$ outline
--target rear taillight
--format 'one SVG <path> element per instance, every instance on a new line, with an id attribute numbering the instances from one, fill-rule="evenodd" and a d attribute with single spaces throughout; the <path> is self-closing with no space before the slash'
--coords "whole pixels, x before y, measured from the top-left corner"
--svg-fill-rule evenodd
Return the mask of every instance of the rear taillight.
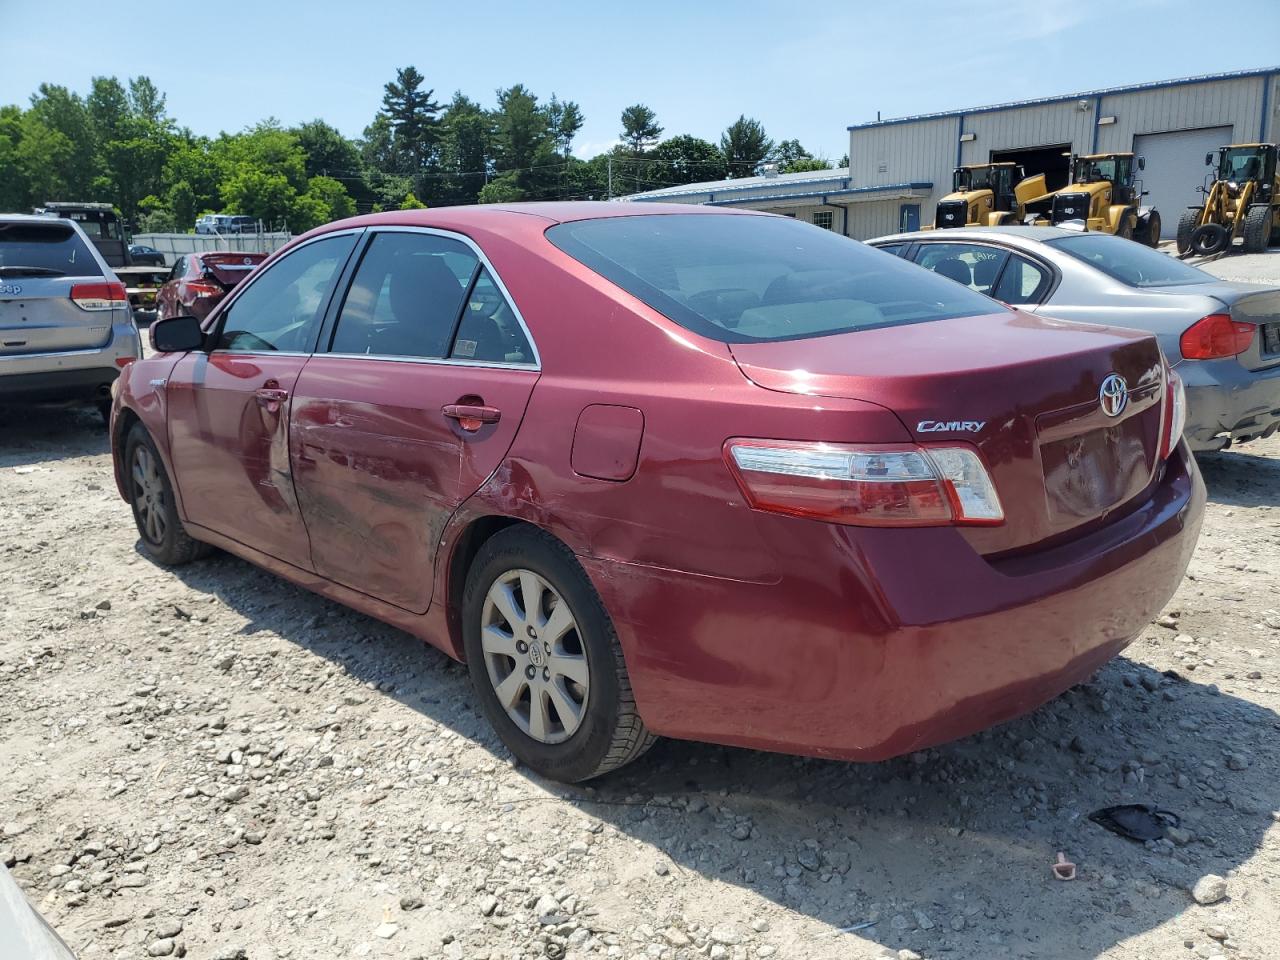
<path id="1" fill-rule="evenodd" d="M 1161 448 L 1161 459 L 1167 459 L 1176 448 L 1185 428 L 1186 418 L 1186 397 L 1184 384 L 1180 376 L 1170 369 L 1166 369 L 1166 387 L 1164 425 Z"/>
<path id="2" fill-rule="evenodd" d="M 70 293 L 71 298 L 81 309 L 95 311 L 126 307 L 128 303 L 126 289 L 122 282 L 108 282 L 80 283 L 72 286 Z"/>
<path id="3" fill-rule="evenodd" d="M 1248 349 L 1252 342 L 1257 328 L 1255 324 L 1234 320 L 1227 314 L 1211 314 L 1198 321 L 1182 333 L 1180 340 L 1180 350 L 1184 358 L 1198 360 L 1229 358 L 1237 355 Z"/>
<path id="4" fill-rule="evenodd" d="M 921 447 L 909 444 L 857 445 L 746 439 L 732 439 L 725 444 L 726 460 L 748 502 L 755 509 L 852 525 L 883 526 L 925 526 L 955 524 L 997 524 L 1003 522 L 1003 512 L 996 491 L 976 450 L 968 447 Z"/>
<path id="5" fill-rule="evenodd" d="M 190 281 L 186 284 L 187 292 L 198 298 L 220 296 L 225 292 L 222 287 L 210 282 L 194 281 Z"/>

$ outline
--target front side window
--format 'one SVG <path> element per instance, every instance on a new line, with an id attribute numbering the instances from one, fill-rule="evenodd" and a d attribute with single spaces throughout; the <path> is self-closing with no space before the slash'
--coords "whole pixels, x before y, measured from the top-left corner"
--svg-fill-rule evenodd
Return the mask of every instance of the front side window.
<path id="1" fill-rule="evenodd" d="M 703 336 L 726 343 L 768 342 L 829 335 L 865 329 L 990 313 L 999 309 L 989 300 L 850 239 L 780 216 L 717 214 L 649 214 L 567 222 L 550 227 L 545 234 L 555 246 L 681 326 Z"/>
<path id="2" fill-rule="evenodd" d="M 1112 235 L 1090 232 L 1047 241 L 1049 245 L 1097 269 L 1116 280 L 1133 287 L 1145 287 L 1215 282 L 1215 277 L 1141 244 Z"/>
<path id="3" fill-rule="evenodd" d="M 956 243 L 928 243 L 922 245 L 917 256 L 917 262 L 928 269 L 986 295 L 991 294 L 1008 254 L 1004 251 L 980 244 Z"/>
<path id="4" fill-rule="evenodd" d="M 436 359 L 448 357 L 454 330 L 479 260 L 463 242 L 435 235 L 409 232 L 385 232 L 377 234 L 366 249 L 341 309 L 330 351 L 338 353 Z"/>
<path id="5" fill-rule="evenodd" d="M 223 316 L 216 349 L 240 352 L 311 352 L 317 327 L 335 281 L 355 243 L 354 235 L 335 235 L 307 243 L 278 260 L 259 275 L 230 306 Z"/>

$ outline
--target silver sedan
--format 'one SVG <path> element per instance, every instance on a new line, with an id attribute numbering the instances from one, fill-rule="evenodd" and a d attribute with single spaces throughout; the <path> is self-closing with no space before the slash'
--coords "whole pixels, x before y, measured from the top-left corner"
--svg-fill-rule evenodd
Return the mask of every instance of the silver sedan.
<path id="1" fill-rule="evenodd" d="M 1186 437 L 1194 451 L 1221 450 L 1232 444 L 1268 436 L 1280 428 L 1280 288 L 1221 280 L 1160 252 L 1116 236 L 1051 227 L 992 227 L 917 232 L 877 238 L 869 244 L 913 261 L 1005 303 L 1048 317 L 1142 329 L 1156 334 L 1167 358 L 1185 382 L 1188 400 Z"/>

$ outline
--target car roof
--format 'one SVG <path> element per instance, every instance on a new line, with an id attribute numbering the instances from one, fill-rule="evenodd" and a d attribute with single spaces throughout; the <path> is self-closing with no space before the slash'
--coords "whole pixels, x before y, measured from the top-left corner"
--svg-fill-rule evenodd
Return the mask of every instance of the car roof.
<path id="1" fill-rule="evenodd" d="M 762 215 L 757 211 L 710 208 L 703 205 L 639 203 L 620 201 L 543 201 L 519 203 L 452 206 L 423 209 L 390 211 L 360 216 L 326 224 L 320 229 L 325 231 L 350 227 L 386 225 L 434 227 L 469 225 L 492 227 L 496 221 L 504 219 L 513 224 L 531 217 L 538 218 L 550 224 L 595 219 L 631 216 L 688 214 L 705 215 Z"/>
<path id="2" fill-rule="evenodd" d="M 882 236 L 868 241 L 873 244 L 895 242 L 963 240 L 997 239 L 1010 241 L 1013 245 L 1033 247 L 1037 244 L 1061 238 L 1080 235 L 1081 231 L 1049 226 L 993 226 L 985 227 L 950 228 L 942 230 L 919 231 Z"/>

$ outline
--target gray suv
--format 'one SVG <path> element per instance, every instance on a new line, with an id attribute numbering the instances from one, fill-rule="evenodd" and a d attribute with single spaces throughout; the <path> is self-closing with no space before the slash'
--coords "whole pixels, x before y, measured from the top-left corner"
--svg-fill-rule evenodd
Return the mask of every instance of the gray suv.
<path id="1" fill-rule="evenodd" d="M 110 387 L 128 361 L 141 356 L 141 345 L 124 286 L 75 222 L 66 219 L 0 213 L 0 404 L 81 400 L 95 403 L 105 416 L 110 412 Z"/>

